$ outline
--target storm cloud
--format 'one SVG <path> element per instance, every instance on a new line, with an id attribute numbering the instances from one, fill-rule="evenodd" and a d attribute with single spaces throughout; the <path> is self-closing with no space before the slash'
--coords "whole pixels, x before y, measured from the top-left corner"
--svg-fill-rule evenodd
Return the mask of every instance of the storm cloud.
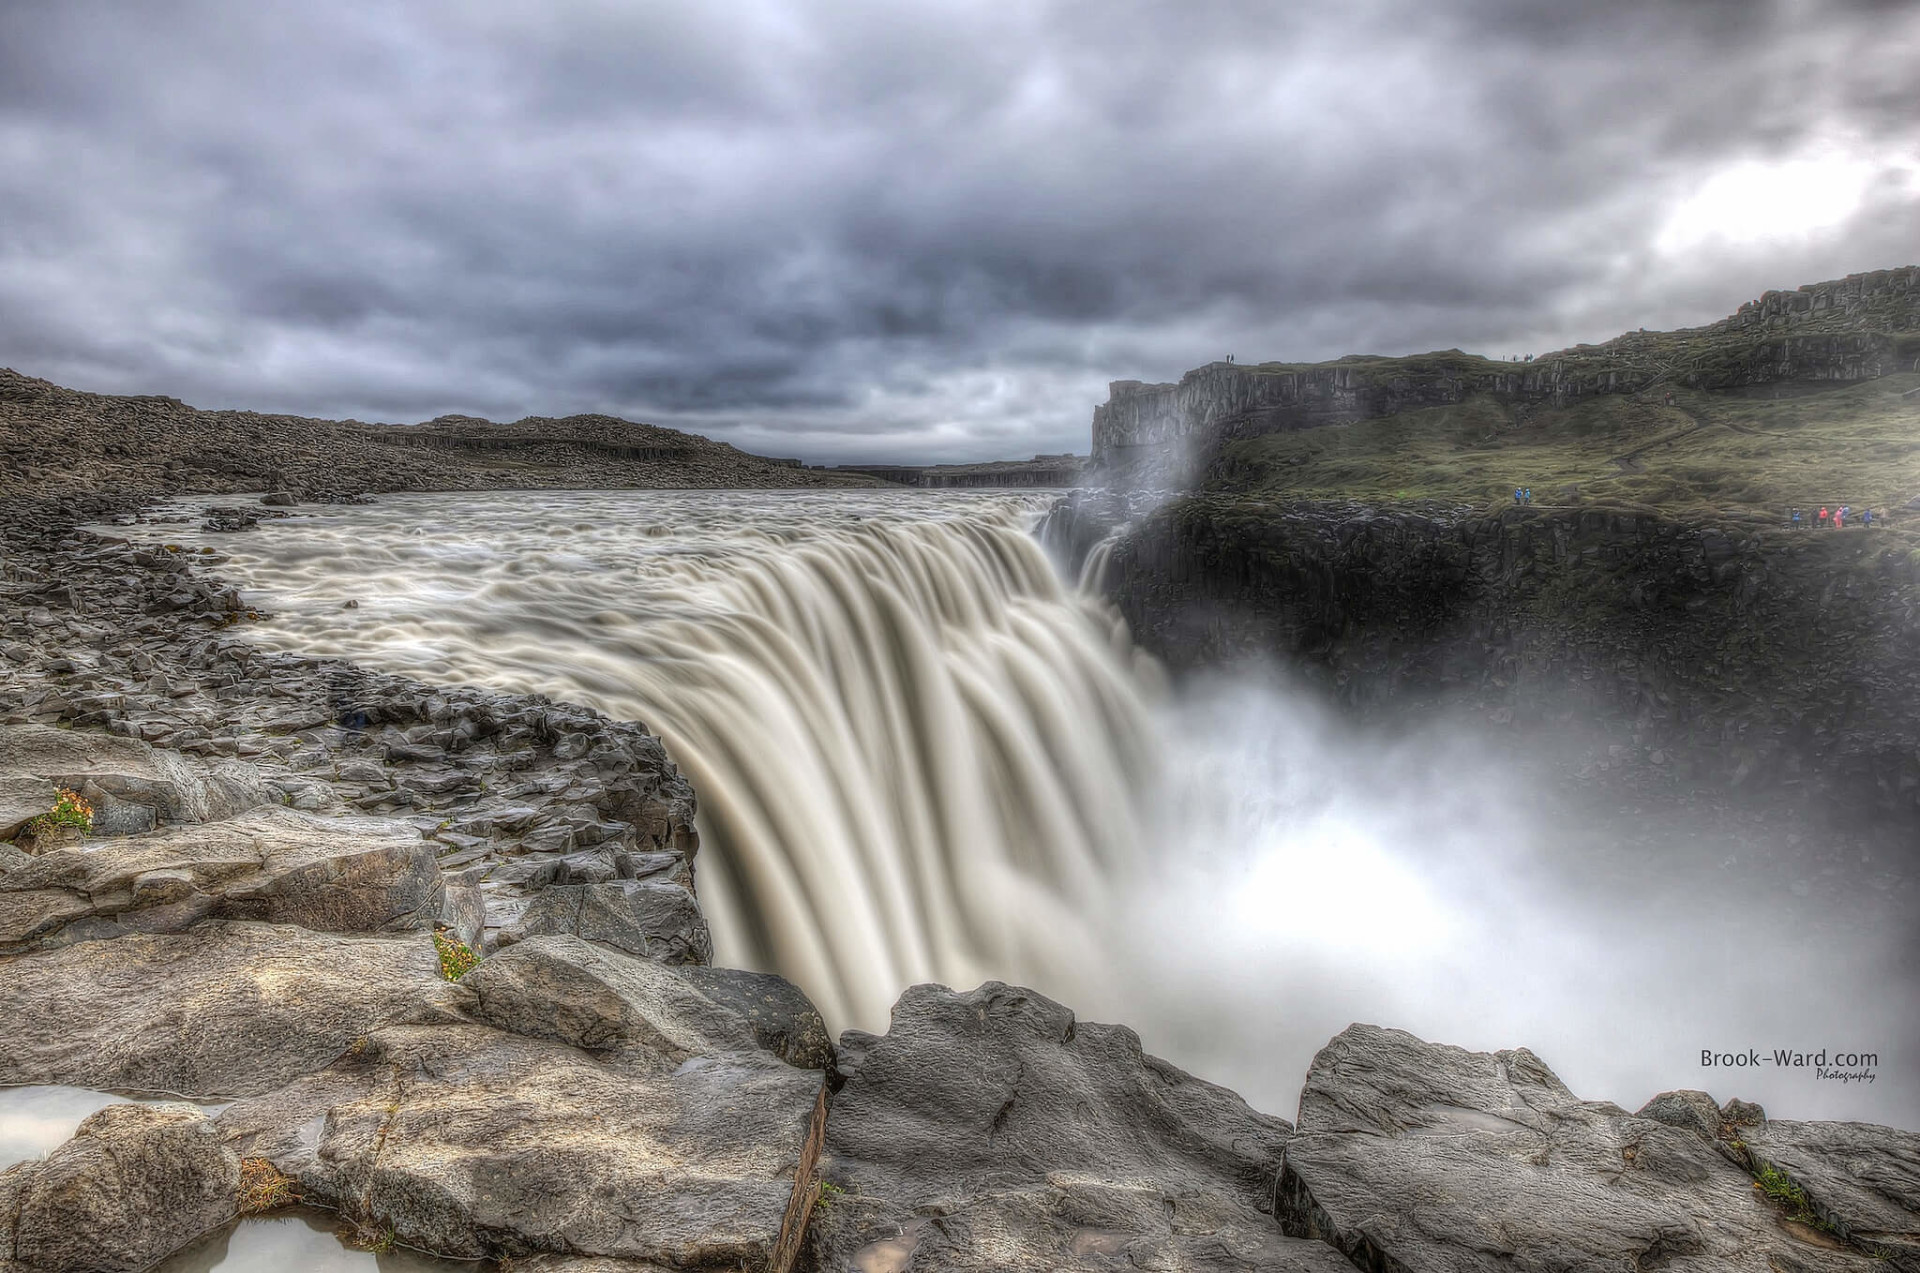
<path id="1" fill-rule="evenodd" d="M 1498 356 L 1718 318 L 1762 290 L 1920 261 L 1920 5 L 1832 0 L 1522 4 L 1515 0 L 1259 3 L 620 2 L 149 0 L 0 1 L 0 363 L 83 389 L 175 395 L 196 404 L 409 422 L 453 410 L 499 418 L 596 410 L 693 428 L 757 450 L 818 460 L 995 458 L 1085 448 L 1089 414 L 1111 378 L 1167 379 L 1213 357 L 1309 359 L 1457 346 Z"/>

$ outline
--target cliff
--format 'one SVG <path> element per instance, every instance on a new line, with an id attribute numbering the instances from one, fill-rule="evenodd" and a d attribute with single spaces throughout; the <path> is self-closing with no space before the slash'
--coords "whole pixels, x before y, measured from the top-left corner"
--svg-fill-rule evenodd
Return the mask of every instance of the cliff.
<path id="1" fill-rule="evenodd" d="M 1103 579 L 1138 641 L 1180 670 L 1275 656 L 1359 717 L 1403 717 L 1442 706 L 1526 735 L 1569 725 L 1600 731 L 1612 774 L 1663 789 L 1696 782 L 1773 791 L 1920 824 L 1920 652 L 1910 638 L 1920 610 L 1920 554 L 1900 532 L 1796 532 L 1759 518 L 1725 517 L 1712 524 L 1627 508 L 1509 508 L 1490 514 L 1456 506 L 1372 506 L 1351 501 L 1267 502 L 1213 495 L 1162 506 L 1113 544 Z"/>
<path id="2" fill-rule="evenodd" d="M 1598 346 L 1581 345 L 1513 364 L 1452 350 L 1407 357 L 1351 356 L 1321 364 L 1212 364 L 1190 371 L 1174 384 L 1113 381 L 1108 402 L 1095 408 L 1092 429 L 1093 464 L 1102 469 L 1146 472 L 1166 486 L 1192 480 L 1225 442 L 1270 433 L 1364 420 L 1488 395 L 1511 404 L 1547 403 L 1563 407 L 1581 398 L 1643 392 L 1664 385 L 1707 390 L 1789 382 L 1857 382 L 1920 366 L 1920 267 L 1908 266 L 1807 286 L 1793 292 L 1769 292 L 1726 319 L 1702 328 L 1625 334 Z"/>

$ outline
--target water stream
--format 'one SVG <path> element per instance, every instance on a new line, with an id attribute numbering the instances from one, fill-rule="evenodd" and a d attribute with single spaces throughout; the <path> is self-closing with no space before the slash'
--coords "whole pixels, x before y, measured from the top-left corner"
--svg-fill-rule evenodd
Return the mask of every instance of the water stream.
<path id="1" fill-rule="evenodd" d="M 1061 580 L 1030 531 L 1053 496 L 1015 492 L 646 492 L 393 495 L 372 506 L 315 508 L 239 535 L 143 529 L 232 555 L 222 571 L 281 616 L 252 637 L 285 649 L 350 657 L 392 671 L 577 700 L 656 729 L 700 796 L 698 881 L 723 962 L 780 970 L 812 994 L 834 1028 L 883 1029 L 897 992 L 918 980 L 968 987 L 989 976 L 1036 986 L 1091 1017 L 1134 1024 L 1152 1049 L 1287 1115 L 1313 1050 L 1352 1020 L 1373 1020 L 1472 1048 L 1533 1047 L 1583 1095 L 1635 1107 L 1657 1091 L 1687 1085 L 1774 1103 L 1780 1113 L 1912 1124 L 1920 1120 L 1911 970 L 1897 941 L 1915 898 L 1912 865 L 1776 829 L 1558 803 L 1550 776 L 1461 721 L 1389 733 L 1357 731 L 1271 679 L 1222 678 L 1172 693 L 1108 606 Z M 1701 1074 L 1700 1049 L 1805 1043 L 1882 1049 L 1890 1056 L 1876 1088 L 1818 1084 L 1802 1074 Z"/>

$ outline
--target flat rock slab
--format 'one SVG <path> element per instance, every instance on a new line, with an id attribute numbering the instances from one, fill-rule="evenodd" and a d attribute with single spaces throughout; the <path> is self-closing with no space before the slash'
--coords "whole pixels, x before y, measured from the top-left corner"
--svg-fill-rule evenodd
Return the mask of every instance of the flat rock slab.
<path id="1" fill-rule="evenodd" d="M 833 1097 L 822 1175 L 826 1187 L 808 1236 L 816 1268 L 881 1273 L 1134 1267 L 1181 1271 L 1265 1269 L 1352 1273 L 1351 1265 L 1327 1244 L 1287 1237 L 1269 1211 L 1290 1127 L 1284 1120 L 1255 1112 L 1235 1095 L 1143 1054 L 1137 1036 L 1124 1027 L 1077 1022 L 1068 1009 L 1031 991 L 989 982 L 968 995 L 935 986 L 914 986 L 897 1002 L 885 1037 L 850 1030 L 841 1037 L 839 1067 L 846 1083 Z"/>
<path id="2" fill-rule="evenodd" d="M 218 1122 L 239 1151 L 265 1157 L 298 1181 L 305 1196 L 410 1245 L 456 1257 L 547 1252 L 682 1267 L 784 1272 L 791 1265 L 797 1194 L 807 1198 L 821 1110 L 822 1078 L 759 1052 L 705 1056 L 678 1065 L 611 1062 L 562 1043 L 472 1025 L 383 1028 L 328 1070 L 222 1112 Z"/>
<path id="3" fill-rule="evenodd" d="M 0 1268 L 17 1273 L 137 1273 L 236 1216 L 241 1164 L 201 1111 L 185 1105 L 110 1105 L 83 1121 L 72 1138 L 42 1160 L 22 1163 L 0 1174 Z"/>
<path id="4" fill-rule="evenodd" d="M 38 778 L 89 797 L 96 805 L 129 804 L 151 808 L 158 823 L 215 821 L 264 803 L 268 796 L 252 767 L 240 764 L 199 765 L 174 752 L 156 750 L 140 740 L 84 730 L 22 725 L 0 727 L 0 777 Z"/>
<path id="5" fill-rule="evenodd" d="M 1920 1133 L 1861 1123 L 1768 1120 L 1759 1126 L 1737 1129 L 1750 1152 L 1788 1174 L 1817 1208 L 1841 1224 L 1860 1242 L 1889 1251 L 1904 1269 L 1920 1269 Z"/>
<path id="6" fill-rule="evenodd" d="M 1279 1209 L 1291 1232 L 1332 1242 L 1363 1268 L 1429 1273 L 1564 1273 L 1569 1270 L 1660 1268 L 1675 1273 L 1869 1270 L 1886 1266 L 1807 1226 L 1791 1224 L 1758 1193 L 1752 1178 L 1699 1132 L 1576 1098 L 1538 1057 L 1524 1049 L 1484 1054 L 1425 1042 L 1403 1031 L 1356 1024 L 1316 1055 L 1303 1093 L 1298 1128 L 1288 1145 Z"/>
<path id="7" fill-rule="evenodd" d="M 328 1065 L 368 1032 L 390 1022 L 455 1019 L 446 1005 L 453 991 L 439 976 L 436 954 L 428 934 L 382 937 L 319 934 L 291 926 L 213 921 L 178 935 L 137 935 L 0 958 L 0 1020 L 6 1023 L 7 1043 L 0 1051 L 0 1084 L 62 1084 L 110 1091 L 167 1093 L 208 1098 L 257 1095 Z"/>
<path id="8" fill-rule="evenodd" d="M 40 777 L 21 775 L 0 776 L 0 841 L 12 838 L 25 823 L 50 811 L 58 797 L 58 790 L 52 783 Z"/>
<path id="9" fill-rule="evenodd" d="M 58 940 L 64 936 L 109 937 L 129 932 L 173 932 L 209 917 L 297 924 L 320 932 L 376 932 L 429 928 L 444 912 L 444 885 L 432 848 L 407 824 L 383 820 L 327 818 L 269 806 L 222 822 L 179 826 L 136 837 L 91 841 L 46 852 L 30 864 L 0 872 L 0 950 Z M 89 921 L 77 934 L 67 934 L 69 925 Z"/>
<path id="10" fill-rule="evenodd" d="M 706 920 L 691 892 L 681 885 L 652 879 L 625 879 L 585 884 L 556 884 L 543 888 L 533 898 L 516 924 L 501 933 L 503 943 L 541 935 L 572 935 L 671 964 L 708 964 L 712 957 L 711 939 Z"/>

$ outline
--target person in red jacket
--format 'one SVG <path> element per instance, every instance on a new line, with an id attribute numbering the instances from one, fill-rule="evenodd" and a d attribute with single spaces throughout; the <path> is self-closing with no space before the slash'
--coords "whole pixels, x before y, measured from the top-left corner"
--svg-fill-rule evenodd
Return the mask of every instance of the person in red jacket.
<path id="1" fill-rule="evenodd" d="M 1829 511 L 1824 505 L 1819 510 L 1817 517 L 1817 521 L 1820 528 L 1824 528 L 1828 525 L 1830 516 Z"/>

